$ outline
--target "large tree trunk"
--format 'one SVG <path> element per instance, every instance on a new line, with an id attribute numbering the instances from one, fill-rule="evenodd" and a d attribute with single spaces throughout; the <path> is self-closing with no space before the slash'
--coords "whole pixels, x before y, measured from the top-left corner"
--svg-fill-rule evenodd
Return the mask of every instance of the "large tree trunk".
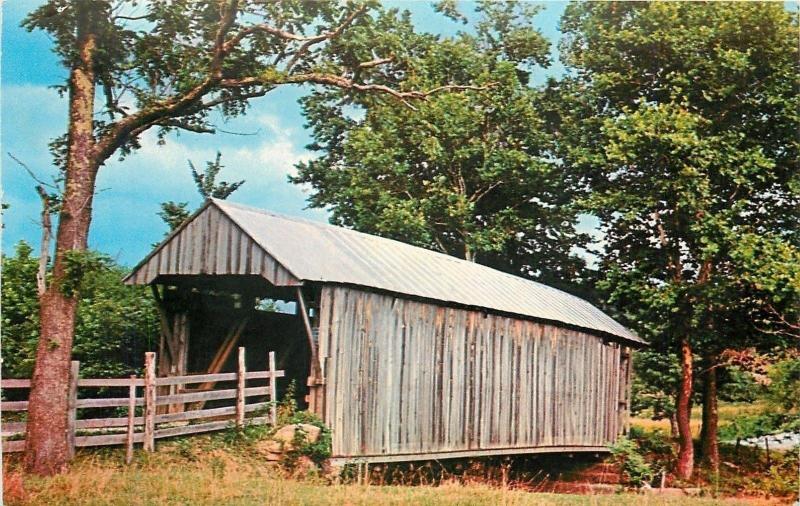
<path id="1" fill-rule="evenodd" d="M 692 365 L 692 347 L 687 337 L 681 337 L 679 354 L 681 369 L 681 379 L 678 389 L 676 407 L 676 414 L 679 436 L 679 447 L 677 467 L 677 475 L 682 479 L 691 479 L 694 463 L 694 450 L 690 422 L 693 372 Z"/>
<path id="2" fill-rule="evenodd" d="M 68 267 L 70 252 L 86 250 L 98 163 L 95 159 L 93 129 L 93 109 L 95 91 L 93 62 L 96 46 L 91 7 L 85 0 L 76 4 L 77 17 L 77 57 L 70 74 L 68 150 L 65 187 L 59 219 L 52 280 L 40 298 L 40 334 L 30 394 L 24 465 L 27 471 L 43 475 L 51 475 L 65 470 L 69 457 L 67 430 L 67 392 L 78 295 L 65 290 L 66 281 L 72 286 L 74 281 Z"/>
<path id="3" fill-rule="evenodd" d="M 701 450 L 702 460 L 714 473 L 718 472 L 719 468 L 718 425 L 717 384 L 717 374 L 716 370 L 717 358 L 713 355 L 709 361 L 705 376 L 703 395 L 702 428 L 701 435 Z"/>

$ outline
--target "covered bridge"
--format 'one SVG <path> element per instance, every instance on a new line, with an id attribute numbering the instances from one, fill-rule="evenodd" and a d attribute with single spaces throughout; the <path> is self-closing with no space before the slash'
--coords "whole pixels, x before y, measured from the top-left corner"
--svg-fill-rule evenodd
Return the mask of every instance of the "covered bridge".
<path id="1" fill-rule="evenodd" d="M 384 461 L 565 451 L 604 451 L 623 429 L 629 401 L 631 350 L 644 341 L 588 302 L 548 286 L 422 248 L 334 226 L 301 220 L 218 200 L 209 200 L 197 213 L 159 245 L 125 278 L 128 284 L 150 284 L 162 310 L 162 339 L 159 368 L 162 374 L 177 374 L 234 368 L 230 351 L 237 342 L 250 348 L 276 350 L 280 367 L 297 380 L 309 409 L 319 414 L 333 431 L 332 457 Z M 250 355 L 254 367 L 261 367 L 265 358 Z"/>

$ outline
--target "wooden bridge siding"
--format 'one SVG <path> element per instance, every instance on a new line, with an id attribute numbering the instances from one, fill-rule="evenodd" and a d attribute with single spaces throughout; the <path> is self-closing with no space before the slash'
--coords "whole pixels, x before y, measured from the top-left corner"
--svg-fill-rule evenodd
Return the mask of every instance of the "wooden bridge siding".
<path id="1" fill-rule="evenodd" d="M 603 446 L 615 439 L 620 429 L 618 410 L 626 378 L 620 368 L 620 346 L 614 343 L 605 344 L 601 338 L 578 331 L 476 311 L 451 308 L 329 284 L 322 289 L 320 313 L 320 350 L 326 381 L 325 421 L 333 428 L 333 456 L 342 457 L 392 455 L 530 447 Z"/>
<path id="2" fill-rule="evenodd" d="M 229 218 L 213 206 L 209 206 L 195 219 L 189 222 L 170 238 L 166 244 L 145 261 L 143 268 L 136 271 L 130 283 L 150 283 L 159 275 L 198 275 L 202 274 L 225 275 L 260 275 L 275 285 L 282 286 L 292 286 L 301 284 L 294 276 L 258 245 Z"/>

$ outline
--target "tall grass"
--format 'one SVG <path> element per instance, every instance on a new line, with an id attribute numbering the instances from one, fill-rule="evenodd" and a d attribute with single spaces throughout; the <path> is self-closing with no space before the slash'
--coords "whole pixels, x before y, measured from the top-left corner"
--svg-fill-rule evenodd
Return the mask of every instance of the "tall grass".
<path id="1" fill-rule="evenodd" d="M 447 483 L 437 487 L 427 486 L 404 487 L 346 484 L 331 484 L 320 476 L 298 480 L 290 479 L 278 468 L 273 467 L 245 447 L 238 447 L 220 438 L 195 438 L 163 443 L 155 454 L 139 453 L 131 466 L 122 465 L 122 453 L 118 451 L 86 451 L 79 454 L 68 473 L 51 478 L 42 479 L 21 474 L 17 461 L 6 458 L 4 465 L 4 498 L 7 505 L 169 505 L 173 504 L 190 505 L 372 505 L 376 504 L 453 505 L 612 505 L 616 506 L 635 505 L 723 504 L 719 501 L 682 497 L 670 498 L 631 494 L 608 496 L 587 496 L 543 494 L 477 484 L 470 485 Z"/>

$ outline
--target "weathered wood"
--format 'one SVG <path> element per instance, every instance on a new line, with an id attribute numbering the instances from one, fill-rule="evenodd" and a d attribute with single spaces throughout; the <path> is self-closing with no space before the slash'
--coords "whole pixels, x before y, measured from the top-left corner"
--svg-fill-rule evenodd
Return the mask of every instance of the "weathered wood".
<path id="1" fill-rule="evenodd" d="M 26 430 L 26 422 L 2 422 L 2 436 L 6 437 L 17 434 L 24 434 Z"/>
<path id="2" fill-rule="evenodd" d="M 131 378 L 109 378 L 87 379 L 82 378 L 78 380 L 78 387 L 129 387 L 133 381 L 134 386 L 144 386 L 144 379 L 138 379 L 134 376 Z"/>
<path id="3" fill-rule="evenodd" d="M 233 415 L 236 414 L 236 406 L 227 406 L 225 407 L 197 410 L 190 410 L 178 413 L 162 414 L 156 416 L 156 423 L 166 423 L 180 421 L 184 421 Z M 249 413 L 270 406 L 269 402 L 256 403 L 246 404 L 244 408 L 245 413 Z"/>
<path id="4" fill-rule="evenodd" d="M 0 388 L 4 389 L 11 388 L 30 388 L 31 380 L 29 379 L 9 379 L 3 378 L 5 379 L 0 380 Z"/>
<path id="5" fill-rule="evenodd" d="M 378 463 L 402 462 L 456 458 L 479 457 L 506 455 L 512 455 L 562 453 L 584 453 L 605 454 L 610 451 L 608 446 L 534 446 L 530 447 L 500 448 L 474 450 L 435 451 L 420 453 L 405 453 L 359 456 L 356 462 Z M 333 466 L 345 465 L 354 461 L 352 457 L 332 457 L 328 462 Z"/>
<path id="6" fill-rule="evenodd" d="M 25 440 L 16 440 L 12 441 L 2 441 L 2 453 L 8 453 L 24 451 L 25 447 Z"/>
<path id="7" fill-rule="evenodd" d="M 214 383 L 237 380 L 237 372 L 229 373 L 201 374 L 165 377 L 156 379 L 157 386 L 170 385 L 184 385 L 200 383 Z M 273 377 L 284 377 L 284 371 L 278 371 L 274 373 L 267 371 L 246 371 L 246 379 L 263 379 Z M 188 391 L 192 389 L 184 389 L 184 391 Z M 200 390 L 199 386 L 196 390 Z"/>
<path id="8" fill-rule="evenodd" d="M 281 376 L 277 374 L 279 371 L 276 370 L 276 362 L 275 353 L 271 351 L 268 355 L 268 362 L 269 372 L 273 374 L 269 377 L 269 401 L 271 404 L 270 413 L 271 419 L 270 423 L 274 425 L 277 423 L 277 385 L 276 378 Z"/>
<path id="9" fill-rule="evenodd" d="M 0 411 L 10 412 L 11 411 L 26 411 L 28 408 L 28 401 L 0 401 Z"/>
<path id="10" fill-rule="evenodd" d="M 246 396 L 269 396 L 270 401 L 277 400 L 276 389 L 277 378 L 285 376 L 285 372 L 276 369 L 274 352 L 270 353 L 268 359 L 270 370 L 246 372 L 244 348 L 240 348 L 237 372 L 229 374 L 237 380 L 237 389 L 199 392 L 160 397 L 156 393 L 156 353 L 145 353 L 145 379 L 137 379 L 135 375 L 127 379 L 93 379 L 85 380 L 90 387 L 127 385 L 130 391 L 127 398 L 77 399 L 77 389 L 81 384 L 78 378 L 79 364 L 74 361 L 71 367 L 69 391 L 72 417 L 70 421 L 71 447 L 114 445 L 126 445 L 126 463 L 131 463 L 134 443 L 143 442 L 145 451 L 153 451 L 155 438 L 217 430 L 235 422 L 238 426 L 263 423 L 277 419 L 275 402 L 259 402 L 246 404 Z M 201 397 L 208 399 L 237 398 L 236 406 L 162 414 L 157 414 L 156 407 L 160 405 L 196 400 Z M 127 406 L 129 413 L 124 417 L 76 420 L 76 409 L 88 407 L 112 407 Z M 165 429 L 156 429 L 156 423 L 227 417 L 234 415 L 234 420 L 219 420 L 203 424 Z M 8 422 L 3 425 L 3 437 L 16 436 L 25 433 L 26 422 Z M 125 427 L 125 433 L 75 436 L 78 429 L 119 429 Z M 23 451 L 25 441 L 3 441 L 3 452 Z M 209 380 L 208 375 L 183 376 L 180 381 L 169 381 L 173 385 Z M 26 410 L 28 401 L 2 402 L 2 409 Z M 267 407 L 271 408 L 271 416 L 245 419 L 245 414 L 255 412 Z M 246 388 L 246 379 L 268 379 L 268 386 Z M 135 417 L 136 406 L 145 405 L 145 416 Z M 136 397 L 136 386 L 144 386 L 144 397 Z M 136 425 L 144 425 L 144 432 L 135 433 Z"/>
<path id="11" fill-rule="evenodd" d="M 155 438 L 161 438 L 192 434 L 225 429 L 230 427 L 236 423 L 232 420 L 227 420 L 223 421 L 218 421 L 186 426 L 161 429 L 155 431 Z"/>
<path id="12" fill-rule="evenodd" d="M 126 432 L 119 434 L 94 435 L 86 436 L 76 436 L 76 446 L 79 447 L 104 446 L 113 445 L 122 445 L 126 444 L 128 436 Z M 134 438 L 134 442 L 141 442 L 143 434 L 135 434 Z"/>
<path id="13" fill-rule="evenodd" d="M 137 380 L 135 375 L 131 375 L 129 389 L 129 400 L 127 418 L 126 459 L 125 458 L 126 464 L 131 464 L 133 457 L 134 441 L 135 433 L 134 433 L 136 417 L 135 418 L 136 400 L 136 386 Z"/>
<path id="14" fill-rule="evenodd" d="M 297 286 L 302 284 L 299 280 L 258 245 L 235 223 L 211 203 L 188 223 L 173 233 L 159 249 L 148 255 L 124 281 L 129 284 L 151 284 L 158 275 L 194 275 L 207 274 L 212 275 L 253 274 L 260 275 L 276 286 Z"/>
<path id="15" fill-rule="evenodd" d="M 120 397 L 116 398 L 105 398 L 83 399 L 77 399 L 77 408 L 93 408 L 116 407 L 126 407 L 128 404 L 128 397 Z M 139 398 L 136 402 L 136 406 L 144 405 L 144 399 Z"/>
<path id="16" fill-rule="evenodd" d="M 236 426 L 241 429 L 244 425 L 245 407 L 245 390 L 246 378 L 245 347 L 238 347 L 237 374 L 236 405 Z"/>
<path id="17" fill-rule="evenodd" d="M 145 411 L 144 438 L 144 450 L 150 452 L 155 451 L 154 439 L 156 408 L 157 402 L 155 375 L 156 360 L 155 353 L 148 351 L 145 355 L 145 385 L 144 389 Z"/>
<path id="18" fill-rule="evenodd" d="M 128 424 L 128 416 L 123 417 L 109 418 L 84 419 L 77 420 L 76 424 L 76 428 L 81 429 L 98 429 L 103 428 L 126 427 Z M 144 418 L 140 416 L 141 417 L 134 417 L 134 423 L 140 425 L 144 423 Z M 140 398 L 138 405 L 143 405 Z"/>
<path id="19" fill-rule="evenodd" d="M 157 399 L 156 404 L 160 405 L 182 403 L 192 403 L 200 401 L 218 400 L 225 399 L 235 399 L 237 394 L 237 389 L 225 389 L 223 390 L 218 390 L 198 392 L 183 393 L 166 396 L 162 396 Z M 244 394 L 246 397 L 260 395 L 268 395 L 270 392 L 269 387 L 252 387 L 244 389 Z"/>
<path id="20" fill-rule="evenodd" d="M 70 369 L 68 393 L 67 431 L 68 453 L 70 459 L 74 457 L 76 441 L 76 426 L 78 402 L 77 393 L 79 373 L 80 361 L 72 361 L 70 365 Z"/>
<path id="21" fill-rule="evenodd" d="M 443 452 L 492 451 L 512 453 L 519 448 L 567 448 L 603 446 L 613 440 L 620 426 L 616 390 L 626 378 L 616 363 L 618 348 L 594 335 L 552 325 L 462 309 L 451 308 L 342 286 L 325 286 L 320 296 L 319 335 L 327 356 L 324 419 L 333 429 L 333 456 L 344 457 L 439 454 Z"/>
<path id="22" fill-rule="evenodd" d="M 246 317 L 235 324 L 213 358 L 206 372 L 210 375 L 219 373 L 222 368 L 227 361 L 229 356 L 239 339 L 250 318 Z M 217 381 L 210 380 L 197 387 L 197 390 L 211 390 L 215 385 Z"/>
<path id="23" fill-rule="evenodd" d="M 307 305 L 301 287 L 296 286 L 297 310 L 301 318 L 305 331 L 310 351 L 310 358 L 309 375 L 307 381 L 307 386 L 309 386 L 309 395 L 308 399 L 309 407 L 309 411 L 317 414 L 321 414 L 321 406 L 319 405 L 321 391 L 322 375 L 319 357 L 317 339 L 309 318 Z"/>

